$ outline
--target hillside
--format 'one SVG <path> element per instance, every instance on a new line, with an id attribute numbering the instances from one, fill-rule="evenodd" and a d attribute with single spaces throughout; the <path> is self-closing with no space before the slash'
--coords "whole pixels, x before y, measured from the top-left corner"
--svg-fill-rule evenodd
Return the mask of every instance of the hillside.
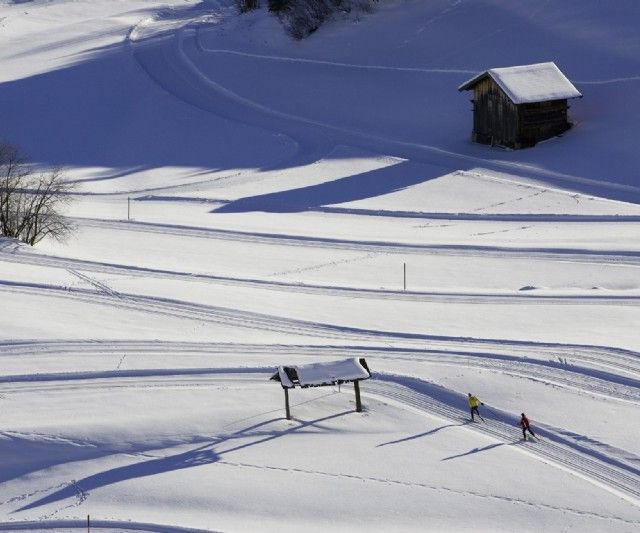
<path id="1" fill-rule="evenodd" d="M 22 146 L 39 168 L 61 167 L 77 188 L 67 212 L 78 228 L 66 242 L 45 241 L 32 248 L 0 236 L 0 455 L 0 530 L 86 530 L 86 515 L 94 517 L 94 530 L 147 531 L 557 531 L 630 531 L 640 526 L 640 448 L 632 428 L 640 421 L 640 191 L 637 117 L 640 106 L 640 4 L 633 0 L 571 0 L 558 5 L 537 0 L 381 0 L 371 14 L 339 14 L 304 40 L 294 41 L 265 8 L 239 16 L 233 1 L 77 0 L 0 1 L 0 137 Z M 472 113 L 469 95 L 456 87 L 486 68 L 554 61 L 584 96 L 570 102 L 571 130 L 525 151 L 471 144 Z M 268 379 L 278 365 L 366 357 L 374 378 L 361 383 L 365 412 L 355 414 L 352 385 L 291 391 L 293 420 L 285 420 L 282 389 Z M 523 442 L 517 420 L 525 410 L 540 440 Z M 484 422 L 469 422 L 467 393 L 479 396 Z"/>

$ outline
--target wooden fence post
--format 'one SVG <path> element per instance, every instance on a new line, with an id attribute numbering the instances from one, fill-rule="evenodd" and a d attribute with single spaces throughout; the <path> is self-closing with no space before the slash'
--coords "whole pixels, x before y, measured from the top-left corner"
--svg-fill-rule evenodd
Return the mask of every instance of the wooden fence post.
<path id="1" fill-rule="evenodd" d="M 290 420 L 291 418 L 289 401 L 289 397 L 288 388 L 284 387 L 285 397 L 286 417 L 287 420 Z"/>

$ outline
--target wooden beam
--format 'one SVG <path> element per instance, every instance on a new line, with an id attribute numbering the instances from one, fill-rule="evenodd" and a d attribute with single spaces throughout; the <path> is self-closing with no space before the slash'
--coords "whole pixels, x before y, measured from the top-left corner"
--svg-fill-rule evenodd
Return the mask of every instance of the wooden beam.
<path id="1" fill-rule="evenodd" d="M 289 397 L 288 388 L 284 388 L 285 396 L 286 417 L 287 421 L 291 419 L 290 406 L 289 401 Z"/>
<path id="2" fill-rule="evenodd" d="M 361 396 L 360 395 L 359 380 L 355 380 L 354 382 L 354 386 L 356 401 L 356 412 L 362 412 Z"/>

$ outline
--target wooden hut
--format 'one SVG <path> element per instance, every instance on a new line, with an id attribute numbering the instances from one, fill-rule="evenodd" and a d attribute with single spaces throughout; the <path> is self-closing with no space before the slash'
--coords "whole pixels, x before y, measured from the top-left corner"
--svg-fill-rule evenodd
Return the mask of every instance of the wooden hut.
<path id="1" fill-rule="evenodd" d="M 542 140 L 559 135 L 571 127 L 568 117 L 568 99 L 583 97 L 552 61 L 547 63 L 491 69 L 481 73 L 459 86 L 459 91 L 474 90 L 473 103 L 474 120 L 472 140 L 477 143 L 496 145 L 518 149 L 532 146 Z"/>

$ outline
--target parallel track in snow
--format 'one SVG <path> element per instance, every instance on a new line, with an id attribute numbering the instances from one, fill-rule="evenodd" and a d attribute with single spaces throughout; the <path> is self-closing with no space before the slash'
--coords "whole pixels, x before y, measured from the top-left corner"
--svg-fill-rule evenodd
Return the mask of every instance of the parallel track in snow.
<path id="1" fill-rule="evenodd" d="M 72 272 L 98 290 L 72 289 L 66 287 L 15 283 L 5 284 L 3 290 L 72 299 L 124 309 L 229 326 L 330 340 L 334 344 L 358 341 L 369 345 L 359 352 L 346 348 L 329 348 L 330 353 L 358 356 L 364 352 L 378 357 L 492 369 L 503 373 L 622 400 L 636 402 L 640 401 L 640 357 L 635 352 L 597 347 L 486 339 L 460 338 L 362 329 L 331 324 L 306 321 L 266 314 L 147 296 L 119 293 L 83 274 Z M 306 347 L 306 351 L 318 355 L 322 349 Z M 541 359 L 541 353 L 547 353 L 549 358 Z M 381 351 L 380 346 L 387 344 Z M 397 345 L 405 346 L 402 350 Z"/>
<path id="2" fill-rule="evenodd" d="M 0 260 L 67 269 L 96 290 L 87 290 L 21 283 L 4 283 L 2 290 L 75 299 L 139 311 L 208 322 L 334 340 L 337 346 L 299 346 L 225 345 L 186 343 L 118 342 L 0 343 L 0 358 L 34 354 L 55 356 L 115 353 L 145 354 L 226 353 L 285 353 L 310 357 L 359 356 L 364 355 L 388 359 L 484 368 L 634 403 L 640 402 L 640 356 L 635 352 L 604 347 L 521 342 L 511 340 L 459 338 L 356 329 L 168 299 L 121 293 L 86 275 L 83 271 L 185 280 L 191 279 L 283 290 L 389 299 L 475 303 L 527 303 L 637 305 L 640 298 L 634 296 L 586 297 L 480 294 L 402 293 L 395 291 L 362 290 L 345 287 L 297 286 L 293 284 L 200 275 L 17 253 L 0 255 Z M 640 252 L 460 245 L 420 245 L 237 232 L 204 228 L 143 223 L 84 220 L 85 224 L 110 230 L 122 230 L 243 242 L 379 253 L 448 255 L 464 257 L 477 256 L 616 265 L 634 268 L 640 266 Z M 640 505 L 640 480 L 638 467 L 600 453 L 597 449 L 572 441 L 544 426 L 540 432 L 545 439 L 539 444 L 521 443 L 522 451 L 596 483 L 636 505 Z M 8 376 L 0 377 L 0 389 L 50 386 L 90 388 L 89 382 L 102 387 L 127 386 L 135 387 L 204 386 L 211 382 L 210 374 L 222 371 L 208 368 L 120 370 L 122 359 L 114 371 Z M 445 394 L 435 385 L 406 377 L 382 374 L 367 384 L 363 393 L 448 420 L 459 421 L 466 413 L 458 407 L 463 399 L 459 395 Z M 360 138 L 359 144 L 370 146 L 387 144 L 397 151 L 449 157 L 450 161 L 479 161 L 432 147 L 398 143 L 343 131 L 346 139 Z M 467 428 L 503 442 L 510 442 L 517 430 L 506 416 L 499 414 L 497 419 Z M 93 526 L 108 529 L 186 533 L 200 530 L 126 522 L 98 521 Z M 82 521 L 49 520 L 44 522 L 0 523 L 0 530 L 81 528 Z M 246 379 L 239 369 L 224 370 L 225 379 Z M 412 348 L 380 347 L 385 343 L 413 344 Z M 339 346 L 344 341 L 373 343 L 369 346 Z M 552 360 L 542 360 L 539 354 L 547 354 Z M 179 65 L 171 64 L 166 70 L 178 69 Z M 178 50 L 182 52 L 182 41 L 178 39 Z M 317 154 L 327 147 L 319 146 Z"/>
<path id="3" fill-rule="evenodd" d="M 390 242 L 371 240 L 353 240 L 289 234 L 250 232 L 183 225 L 81 218 L 77 218 L 78 222 L 86 226 L 107 229 L 210 239 L 263 244 L 345 250 L 372 253 L 389 253 L 427 255 L 476 256 L 503 258 L 514 257 L 524 257 L 530 260 L 538 259 L 555 261 L 640 266 L 640 251 L 600 250 L 569 248 L 500 246 L 465 244 L 426 244 Z"/>
<path id="4" fill-rule="evenodd" d="M 536 428 L 544 440 L 536 443 L 523 442 L 519 444 L 531 455 L 559 466 L 569 472 L 589 480 L 629 501 L 640 508 L 640 468 L 622 464 L 587 446 L 581 446 L 548 429 Z M 416 379 L 387 375 L 367 383 L 365 395 L 386 399 L 447 420 L 457 422 L 468 419 L 467 412 L 455 407 L 451 399 L 453 395 L 445 395 L 448 401 L 439 398 L 441 392 L 437 386 Z M 486 423 L 473 425 L 472 429 L 503 442 L 512 442 L 519 430 L 515 425 L 516 421 L 503 416 L 499 418 L 487 419 Z M 458 404 L 463 403 L 464 397 L 453 399 Z"/>
<path id="5" fill-rule="evenodd" d="M 184 375 L 206 373 L 207 369 L 195 368 L 184 359 L 190 355 L 205 356 L 205 361 L 199 360 L 199 366 L 208 359 L 224 355 L 234 357 L 259 356 L 267 354 L 301 358 L 367 357 L 374 360 L 404 361 L 490 370 L 522 379 L 526 379 L 583 393 L 634 403 L 640 405 L 640 368 L 631 371 L 628 361 L 635 362 L 640 366 L 640 359 L 632 355 L 627 359 L 620 357 L 617 366 L 612 356 L 607 367 L 593 363 L 593 356 L 582 359 L 578 353 L 569 365 L 559 361 L 539 358 L 539 348 L 534 345 L 529 347 L 529 354 L 511 354 L 509 346 L 501 346 L 494 351 L 469 343 L 439 349 L 435 347 L 411 348 L 368 346 L 257 345 L 197 343 L 119 342 L 32 342 L 0 345 L 0 360 L 4 357 L 44 356 L 61 358 L 79 355 L 90 357 L 125 355 L 132 358 L 133 370 L 121 368 L 105 372 L 105 376 L 130 374 L 135 375 L 142 371 L 136 370 L 135 356 L 171 354 L 180 355 L 185 364 Z M 55 374 L 48 379 L 46 375 L 34 376 L 0 376 L 0 383 L 8 383 L 55 380 L 59 376 Z M 83 373 L 79 371 L 78 379 L 85 375 L 96 377 L 96 372 Z M 156 369 L 157 375 L 163 375 L 163 369 Z M 603 357 L 607 355 L 605 350 L 600 350 Z M 1 390 L 9 392 L 6 384 Z"/>
<path id="6" fill-rule="evenodd" d="M 535 428 L 543 440 L 535 443 L 514 441 L 519 433 L 515 418 L 492 408 L 491 418 L 487 417 L 485 423 L 464 425 L 466 429 L 481 433 L 505 444 L 516 444 L 526 453 L 591 482 L 623 498 L 636 506 L 640 507 L 640 470 L 635 464 L 633 459 L 625 460 L 608 456 L 589 444 L 570 439 L 541 424 Z M 198 371 L 168 370 L 156 375 L 151 371 L 142 371 L 128 375 L 115 372 L 110 374 L 102 372 L 79 374 L 61 374 L 51 377 L 54 388 L 65 390 L 90 390 L 95 387 L 108 389 L 131 387 L 141 390 L 147 388 L 204 387 L 217 386 L 221 383 L 244 383 L 248 385 L 264 383 L 265 377 L 255 372 L 265 372 L 265 368 L 247 368 L 238 374 L 239 369 L 210 369 Z M 376 374 L 374 379 L 367 382 L 363 388 L 363 395 L 389 402 L 449 421 L 458 422 L 467 420 L 468 414 L 458 406 L 465 404 L 464 395 L 450 391 L 432 383 L 413 378 L 392 374 Z M 43 391 L 48 390 L 44 382 L 32 383 L 15 383 L 18 387 L 33 386 L 37 390 L 44 385 Z"/>
<path id="7" fill-rule="evenodd" d="M 14 282 L 0 282 L 3 291 L 37 295 L 46 295 L 144 312 L 167 315 L 176 318 L 190 319 L 239 327 L 316 337 L 338 339 L 343 342 L 350 340 L 386 342 L 421 343 L 426 342 L 452 344 L 460 346 L 472 344 L 483 345 L 511 345 L 519 351 L 530 351 L 532 345 L 535 350 L 542 349 L 552 352 L 555 356 L 566 355 L 575 356 L 590 350 L 595 351 L 598 358 L 612 354 L 620 362 L 621 358 L 625 359 L 629 370 L 639 369 L 640 365 L 637 352 L 603 347 L 592 347 L 580 345 L 566 345 L 555 343 L 543 343 L 502 339 L 484 339 L 441 336 L 417 333 L 374 330 L 297 319 L 231 308 L 201 304 L 174 299 L 124 293 L 119 293 L 112 290 L 91 290 L 52 285 Z"/>
<path id="8" fill-rule="evenodd" d="M 162 34 L 155 42 L 155 54 L 150 52 L 152 38 L 141 39 L 142 45 L 135 40 L 139 31 L 135 28 L 131 31 L 128 39 L 133 55 L 143 70 L 163 89 L 185 102 L 225 118 L 241 123 L 288 135 L 303 148 L 296 159 L 310 161 L 320 153 L 325 153 L 338 144 L 343 144 L 454 169 L 458 169 L 463 165 L 479 166 L 547 180 L 584 184 L 608 191 L 624 192 L 629 197 L 640 195 L 640 188 L 632 185 L 614 183 L 543 169 L 526 163 L 485 159 L 435 146 L 383 137 L 370 132 L 355 130 L 289 113 L 264 105 L 249 97 L 244 96 L 222 85 L 202 71 L 194 60 L 193 54 L 200 56 L 207 55 L 206 47 L 201 38 L 202 21 L 200 17 L 203 13 L 194 13 L 191 21 L 185 20 L 171 30 Z M 147 31 L 156 21 L 145 19 L 142 25 Z M 163 61 L 159 62 L 157 56 L 162 57 Z M 346 68 L 344 64 L 335 68 Z"/>
<path id="9" fill-rule="evenodd" d="M 387 300 L 475 304 L 522 304 L 597 305 L 640 306 L 640 296 L 619 294 L 541 294 L 530 291 L 512 292 L 428 291 L 380 289 L 333 285 L 323 285 L 270 280 L 263 278 L 249 278 L 225 276 L 205 273 L 196 273 L 123 264 L 102 262 L 41 254 L 34 254 L 17 250 L 11 253 L 3 252 L 0 248 L 0 262 L 30 265 L 66 270 L 81 278 L 84 272 L 143 278 L 207 283 L 286 292 L 355 298 Z"/>

